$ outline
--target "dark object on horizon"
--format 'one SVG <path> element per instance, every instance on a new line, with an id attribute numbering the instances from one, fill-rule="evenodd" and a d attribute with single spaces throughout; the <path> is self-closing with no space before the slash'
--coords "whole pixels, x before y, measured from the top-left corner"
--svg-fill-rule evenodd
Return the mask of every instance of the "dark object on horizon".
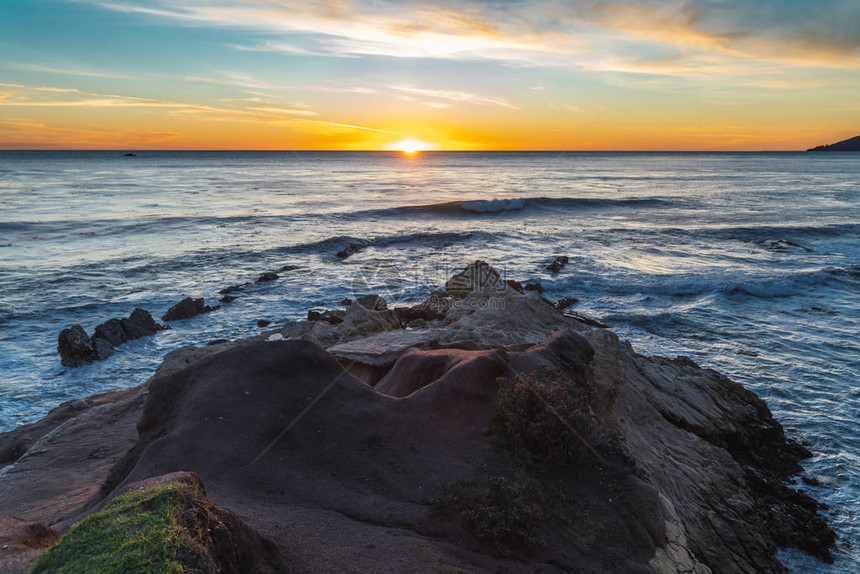
<path id="1" fill-rule="evenodd" d="M 230 286 L 219 291 L 219 294 L 226 295 L 234 292 L 243 290 L 247 286 L 251 283 L 244 283 L 242 284 L 238 284 Z"/>
<path id="2" fill-rule="evenodd" d="M 271 323 L 271 321 L 261 319 L 256 321 L 257 326 L 262 328 L 265 327 L 269 326 Z"/>
<path id="3" fill-rule="evenodd" d="M 577 303 L 579 299 L 575 297 L 564 297 L 553 303 L 553 306 L 560 311 L 561 311 Z"/>
<path id="4" fill-rule="evenodd" d="M 201 314 L 211 312 L 221 306 L 212 307 L 206 305 L 203 298 L 193 299 L 187 297 L 169 309 L 162 318 L 163 321 L 173 321 L 191 318 Z"/>
<path id="5" fill-rule="evenodd" d="M 280 277 L 279 275 L 273 272 L 266 272 L 258 276 L 257 283 L 273 281 L 279 279 Z"/>
<path id="6" fill-rule="evenodd" d="M 326 309 L 322 310 L 316 309 L 309 309 L 307 316 L 307 321 L 323 321 L 332 325 L 336 325 L 342 323 L 346 314 L 346 312 L 342 310 L 330 310 Z"/>
<path id="7" fill-rule="evenodd" d="M 137 307 L 129 317 L 120 319 L 112 318 L 96 327 L 91 339 L 80 324 L 76 324 L 62 331 L 58 338 L 58 351 L 61 357 L 61 363 L 65 366 L 74 367 L 104 359 L 114 354 L 116 347 L 130 340 L 152 335 L 168 327 L 156 323 L 150 313 Z"/>
<path id="8" fill-rule="evenodd" d="M 339 258 L 343 259 L 347 258 L 352 255 L 359 252 L 365 248 L 365 246 L 357 243 L 350 243 L 345 249 L 337 252 L 336 255 Z"/>
<path id="9" fill-rule="evenodd" d="M 569 258 L 566 256 L 557 256 L 551 264 L 545 268 L 553 273 L 559 273 L 563 268 L 569 261 Z"/>
<path id="10" fill-rule="evenodd" d="M 125 154 L 124 153 L 123 157 L 137 157 L 137 155 L 133 153 L 130 152 Z"/>
<path id="11" fill-rule="evenodd" d="M 857 136 L 835 143 L 827 145 L 822 145 L 806 150 L 810 152 L 856 152 L 860 151 L 860 136 Z"/>
<path id="12" fill-rule="evenodd" d="M 536 283 L 530 283 L 523 286 L 524 291 L 535 291 L 541 294 L 545 291 L 541 284 L 538 282 Z"/>
<path id="13" fill-rule="evenodd" d="M 219 299 L 219 302 L 224 303 L 230 303 L 236 300 L 238 297 L 231 295 L 225 295 Z"/>

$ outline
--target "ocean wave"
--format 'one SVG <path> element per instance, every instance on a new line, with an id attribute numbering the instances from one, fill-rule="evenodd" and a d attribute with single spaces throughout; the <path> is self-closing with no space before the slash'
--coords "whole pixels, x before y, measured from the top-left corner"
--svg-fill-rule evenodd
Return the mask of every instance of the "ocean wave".
<path id="1" fill-rule="evenodd" d="M 655 198 L 623 198 L 619 199 L 603 198 L 572 197 L 564 198 L 540 197 L 531 198 L 514 197 L 509 198 L 475 199 L 453 201 L 429 204 L 411 205 L 352 213 L 353 217 L 371 216 L 376 217 L 396 217 L 405 214 L 418 214 L 460 216 L 481 214 L 500 215 L 511 212 L 546 210 L 560 211 L 582 209 L 621 208 L 652 208 L 657 207 L 668 208 L 679 205 L 682 200 Z"/>

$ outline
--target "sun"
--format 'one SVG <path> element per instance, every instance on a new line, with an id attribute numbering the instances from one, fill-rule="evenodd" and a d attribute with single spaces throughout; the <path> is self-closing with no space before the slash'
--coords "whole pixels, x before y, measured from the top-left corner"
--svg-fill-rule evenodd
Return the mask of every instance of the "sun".
<path id="1" fill-rule="evenodd" d="M 437 146 L 434 144 L 414 139 L 405 139 L 385 145 L 385 149 L 391 151 L 400 151 L 407 155 L 413 155 L 421 151 L 427 151 L 436 149 Z"/>

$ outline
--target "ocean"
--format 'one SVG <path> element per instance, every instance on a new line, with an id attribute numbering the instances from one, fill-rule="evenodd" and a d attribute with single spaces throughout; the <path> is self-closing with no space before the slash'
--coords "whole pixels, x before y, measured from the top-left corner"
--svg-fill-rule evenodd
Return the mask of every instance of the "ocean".
<path id="1" fill-rule="evenodd" d="M 37 419 L 60 402 L 144 383 L 166 352 L 181 346 L 259 333 L 258 319 L 280 322 L 305 317 L 309 307 L 337 307 L 343 298 L 379 291 L 393 303 L 408 304 L 437 287 L 454 271 L 479 258 L 488 261 L 509 279 L 541 281 L 547 298 L 579 297 L 574 309 L 605 322 L 643 354 L 686 355 L 737 380 L 764 398 L 789 435 L 805 443 L 815 454 L 805 467 L 818 486 L 798 485 L 829 505 L 828 515 L 840 538 L 836 563 L 828 567 L 795 551 L 780 554 L 794 572 L 860 572 L 860 171 L 860 153 L 730 153 L 428 152 L 410 156 L 394 152 L 137 152 L 133 158 L 118 152 L 0 152 L 0 432 Z M 90 331 L 108 318 L 126 316 L 137 306 L 159 317 L 182 297 L 203 297 L 214 306 L 223 287 L 251 281 L 238 299 L 209 314 L 171 324 L 173 329 L 126 344 L 107 360 L 75 369 L 62 367 L 56 350 L 58 332 L 74 322 Z M 544 268 L 558 255 L 568 255 L 570 263 L 557 275 Z M 335 254 L 354 242 L 363 250 L 343 260 Z M 258 275 L 272 271 L 281 278 L 256 284 Z"/>

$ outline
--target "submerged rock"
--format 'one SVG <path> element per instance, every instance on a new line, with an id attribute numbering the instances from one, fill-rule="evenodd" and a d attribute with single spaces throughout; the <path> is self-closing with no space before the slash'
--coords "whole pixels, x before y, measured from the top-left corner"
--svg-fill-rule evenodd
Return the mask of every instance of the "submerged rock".
<path id="1" fill-rule="evenodd" d="M 162 316 L 162 320 L 167 322 L 191 318 L 201 314 L 210 312 L 217 309 L 205 304 L 204 298 L 193 299 L 188 297 L 173 306 Z"/>
<path id="2" fill-rule="evenodd" d="M 566 256 L 557 256 L 554 261 L 550 264 L 545 268 L 553 273 L 558 273 L 566 266 L 570 259 Z"/>
<path id="3" fill-rule="evenodd" d="M 350 243 L 346 248 L 337 252 L 336 255 L 338 258 L 345 259 L 361 251 L 366 247 L 364 245 L 357 243 Z"/>
<path id="4" fill-rule="evenodd" d="M 271 272 L 266 272 L 261 274 L 256 281 L 257 283 L 273 281 L 278 279 L 281 277 L 277 273 Z"/>
<path id="5" fill-rule="evenodd" d="M 553 305 L 556 309 L 562 311 L 575 304 L 580 300 L 575 297 L 565 297 L 556 301 Z"/>

